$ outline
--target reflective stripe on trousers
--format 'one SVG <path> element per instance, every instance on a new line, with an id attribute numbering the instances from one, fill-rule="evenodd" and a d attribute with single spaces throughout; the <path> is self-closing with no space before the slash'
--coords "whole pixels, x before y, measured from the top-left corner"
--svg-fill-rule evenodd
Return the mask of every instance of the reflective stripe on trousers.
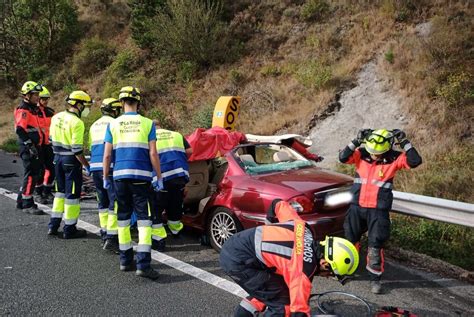
<path id="1" fill-rule="evenodd" d="M 150 220 L 139 220 L 138 219 L 137 224 L 139 235 L 139 242 L 137 248 L 137 252 L 151 252 L 152 238 L 151 240 L 152 232 L 152 221 Z"/>
<path id="2" fill-rule="evenodd" d="M 99 209 L 99 219 L 100 227 L 102 231 L 106 231 L 107 230 L 108 216 L 108 209 Z"/>
<path id="3" fill-rule="evenodd" d="M 110 235 L 118 235 L 118 226 L 117 215 L 115 211 L 116 210 L 108 210 L 107 227 L 107 234 Z"/>
<path id="4" fill-rule="evenodd" d="M 168 220 L 168 222 L 167 223 L 170 230 L 173 234 L 177 234 L 184 227 L 181 221 L 174 221 Z"/>
<path id="5" fill-rule="evenodd" d="M 130 219 L 126 219 L 128 220 L 119 220 L 118 223 L 118 233 L 119 247 L 120 251 L 126 251 L 132 248 L 132 243 L 130 231 Z"/>
<path id="6" fill-rule="evenodd" d="M 163 224 L 153 224 L 152 227 L 152 240 L 160 241 L 161 240 L 166 238 L 167 236 L 167 234 Z"/>
<path id="7" fill-rule="evenodd" d="M 65 225 L 72 225 L 76 224 L 80 214 L 80 206 L 79 199 L 65 199 L 64 204 L 64 221 Z"/>

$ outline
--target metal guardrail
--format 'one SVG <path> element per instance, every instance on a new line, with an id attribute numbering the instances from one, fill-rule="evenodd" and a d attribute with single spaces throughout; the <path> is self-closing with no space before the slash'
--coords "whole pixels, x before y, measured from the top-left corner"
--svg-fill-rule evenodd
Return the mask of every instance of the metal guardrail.
<path id="1" fill-rule="evenodd" d="M 474 204 L 472 204 L 444 199 L 408 193 L 396 191 L 393 191 L 394 197 L 392 211 L 407 215 L 420 217 L 439 221 L 448 223 L 461 225 L 470 227 L 474 227 Z"/>

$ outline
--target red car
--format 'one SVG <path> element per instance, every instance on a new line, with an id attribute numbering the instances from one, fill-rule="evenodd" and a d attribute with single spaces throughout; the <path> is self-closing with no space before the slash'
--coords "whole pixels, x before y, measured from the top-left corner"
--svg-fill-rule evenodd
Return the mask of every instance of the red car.
<path id="1" fill-rule="evenodd" d="M 292 202 L 294 207 L 314 229 L 320 239 L 329 234 L 336 235 L 343 232 L 343 222 L 351 197 L 349 189 L 353 181 L 350 177 L 317 167 L 315 163 L 308 160 L 294 150 L 281 144 L 269 143 L 260 144 L 245 144 L 237 146 L 223 156 L 215 159 L 190 162 L 190 181 L 186 188 L 184 224 L 207 233 L 212 247 L 219 251 L 226 239 L 241 230 L 264 224 L 266 212 L 273 200 L 278 198 Z"/>

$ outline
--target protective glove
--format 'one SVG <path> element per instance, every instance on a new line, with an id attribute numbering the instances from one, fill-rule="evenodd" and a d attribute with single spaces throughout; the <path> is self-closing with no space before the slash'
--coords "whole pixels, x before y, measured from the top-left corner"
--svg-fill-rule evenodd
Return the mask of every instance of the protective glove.
<path id="1" fill-rule="evenodd" d="M 111 182 L 108 178 L 104 178 L 106 179 L 103 179 L 103 188 L 108 190 L 109 189 L 111 188 Z"/>
<path id="2" fill-rule="evenodd" d="M 86 176 L 91 176 L 90 166 L 83 166 L 83 170 Z"/>
<path id="3" fill-rule="evenodd" d="M 36 146 L 31 143 L 27 143 L 29 144 L 25 144 L 27 145 L 30 156 L 34 158 L 38 157 L 38 151 L 36 147 Z"/>
<path id="4" fill-rule="evenodd" d="M 362 143 L 373 131 L 372 129 L 362 129 L 360 131 L 359 129 L 357 136 L 357 140 L 360 142 L 358 143 Z"/>
<path id="5" fill-rule="evenodd" d="M 323 158 L 325 157 L 319 156 L 313 161 L 317 162 L 321 162 L 325 159 Z"/>
<path id="6" fill-rule="evenodd" d="M 152 183 L 153 189 L 155 192 L 158 192 L 164 189 L 163 178 L 160 178 L 156 181 L 155 181 Z"/>
<path id="7" fill-rule="evenodd" d="M 395 129 L 392 131 L 394 136 L 398 141 L 400 143 L 406 140 L 406 133 L 403 131 L 399 129 Z"/>

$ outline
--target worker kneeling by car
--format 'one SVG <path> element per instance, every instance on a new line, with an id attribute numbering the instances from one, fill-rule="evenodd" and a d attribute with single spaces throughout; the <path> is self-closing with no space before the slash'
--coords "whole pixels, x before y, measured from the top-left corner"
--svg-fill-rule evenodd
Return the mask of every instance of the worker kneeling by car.
<path id="1" fill-rule="evenodd" d="M 359 263 L 358 253 L 354 245 L 345 239 L 334 237 L 328 237 L 323 241 L 316 241 L 310 227 L 299 216 L 296 211 L 288 202 L 277 199 L 272 202 L 266 217 L 268 224 L 239 232 L 228 239 L 223 246 L 220 255 L 220 263 L 223 270 L 250 295 L 243 299 L 234 312 L 234 316 L 253 316 L 258 312 L 265 312 L 265 316 L 310 316 L 309 302 L 312 285 L 312 280 L 315 275 L 326 276 L 335 275 L 339 278 L 354 273 Z"/>

